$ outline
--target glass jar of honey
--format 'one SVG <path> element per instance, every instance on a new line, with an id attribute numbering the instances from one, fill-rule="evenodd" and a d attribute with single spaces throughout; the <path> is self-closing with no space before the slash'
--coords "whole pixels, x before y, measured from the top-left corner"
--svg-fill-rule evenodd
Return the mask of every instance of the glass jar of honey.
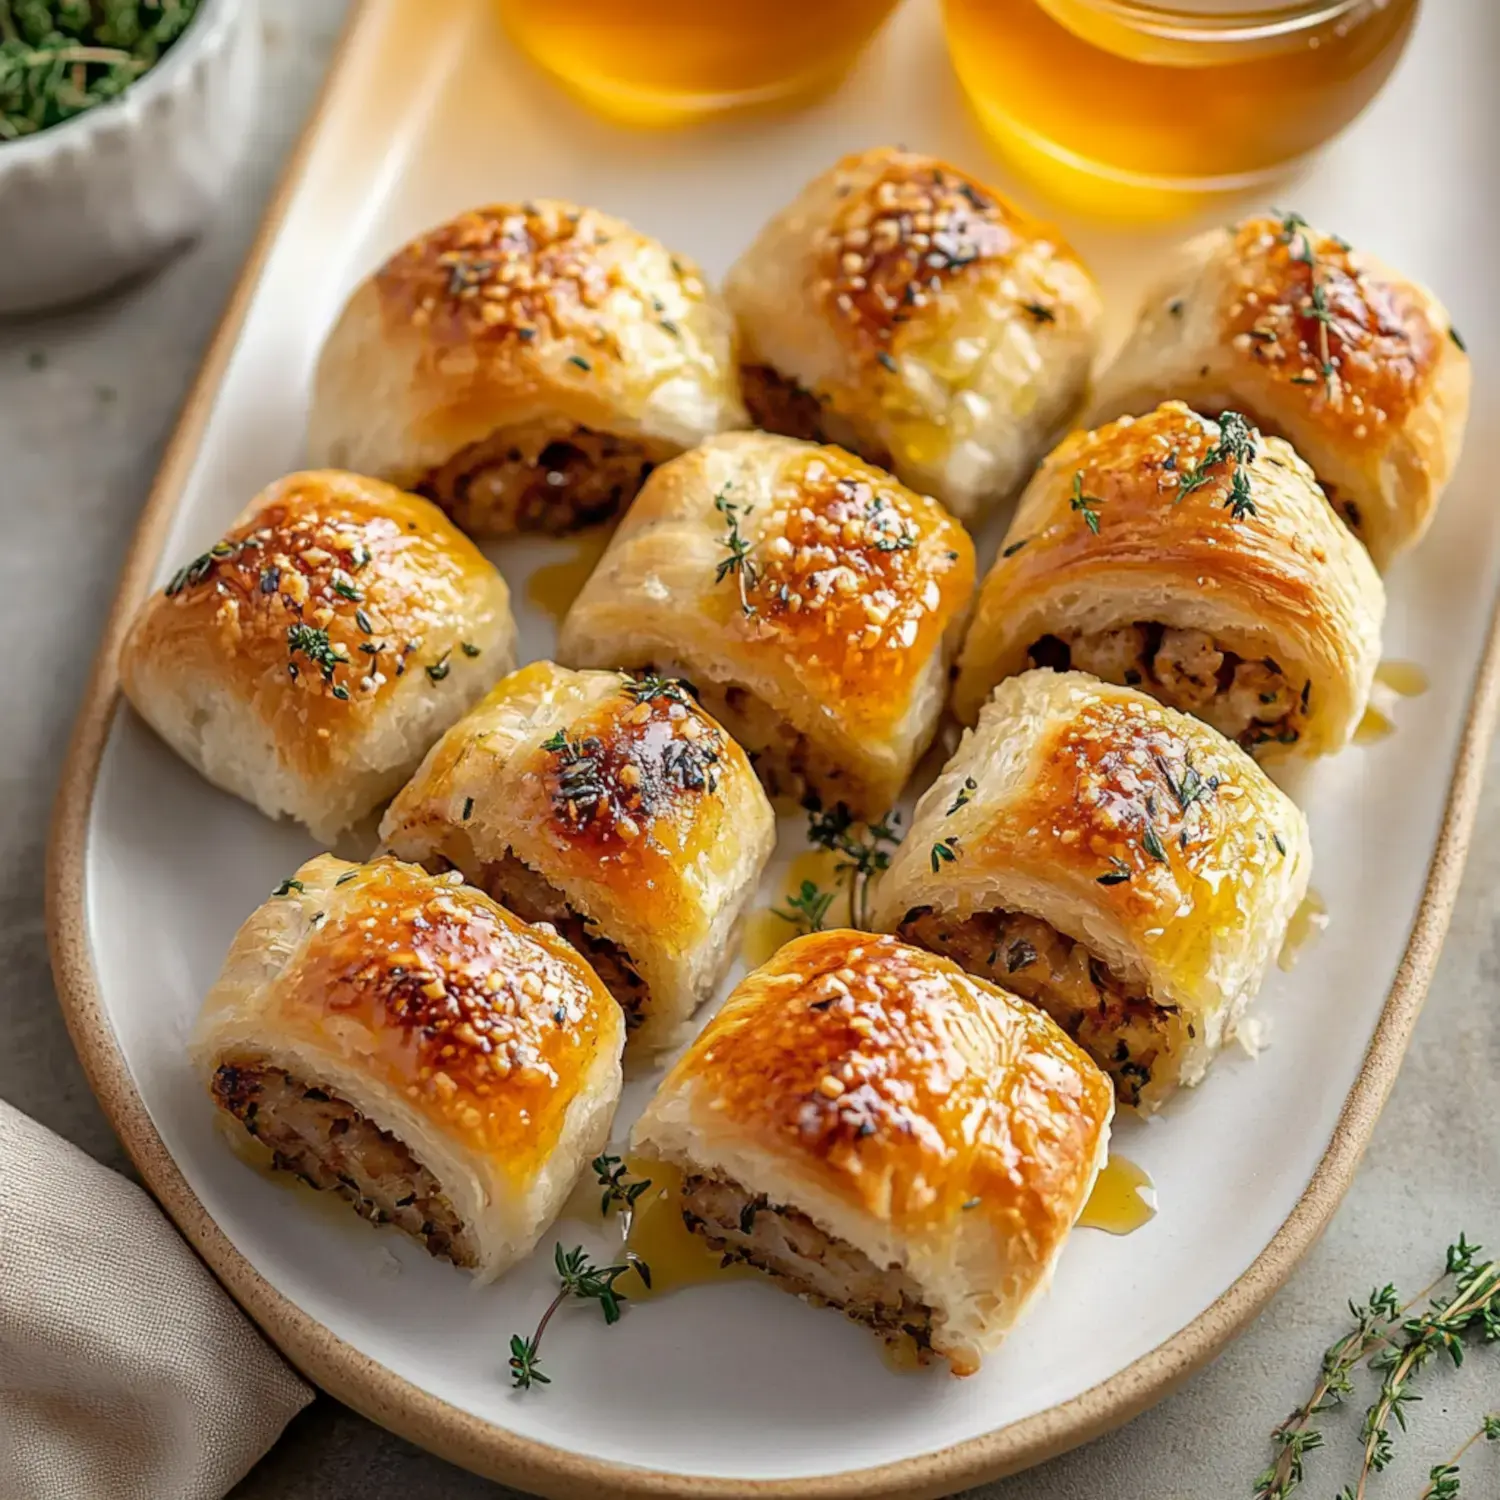
<path id="1" fill-rule="evenodd" d="M 1253 189 L 1291 169 L 1349 124 L 1377 92 L 1403 50 L 1419 0 L 1073 0 L 944 0 L 946 33 L 954 67 L 981 125 L 1000 153 L 1056 199 L 1087 212 L 1148 218 L 1197 206 L 1202 199 Z"/>
<path id="2" fill-rule="evenodd" d="M 641 125 L 671 125 L 721 111 L 770 104 L 815 93 L 835 82 L 852 63 L 894 7 L 896 0 L 498 0 L 503 21 L 521 48 L 587 106 L 619 120 Z"/>

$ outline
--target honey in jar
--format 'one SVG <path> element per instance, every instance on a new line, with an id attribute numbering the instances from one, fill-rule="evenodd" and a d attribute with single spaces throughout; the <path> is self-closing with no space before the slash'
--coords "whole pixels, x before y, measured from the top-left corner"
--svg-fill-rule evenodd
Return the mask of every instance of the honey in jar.
<path id="1" fill-rule="evenodd" d="M 1194 208 L 1204 199 L 1256 188 L 1295 166 L 1349 124 L 1378 91 L 1404 47 L 1418 8 L 1415 0 L 1070 0 L 944 0 L 947 38 L 954 68 L 983 129 L 1001 154 L 1056 199 L 1086 212 L 1146 218 Z"/>
<path id="2" fill-rule="evenodd" d="M 674 124 L 703 115 L 804 96 L 831 85 L 847 69 L 894 6 L 897 0 L 499 0 L 501 16 L 520 47 L 590 108 L 626 122 L 645 125 Z"/>

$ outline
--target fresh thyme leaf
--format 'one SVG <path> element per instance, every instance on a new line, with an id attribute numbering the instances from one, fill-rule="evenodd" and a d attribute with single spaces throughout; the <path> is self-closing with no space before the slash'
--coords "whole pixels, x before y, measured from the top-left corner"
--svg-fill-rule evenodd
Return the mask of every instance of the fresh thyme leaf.
<path id="1" fill-rule="evenodd" d="M 739 529 L 742 516 L 748 516 L 752 506 L 742 508 L 728 498 L 732 484 L 726 484 L 714 498 L 714 506 L 725 519 L 727 530 L 721 544 L 729 554 L 716 565 L 715 582 L 719 583 L 732 574 L 737 578 L 741 607 L 745 615 L 752 616 L 757 612 L 748 599 L 748 591 L 754 588 L 758 578 L 758 570 L 749 555 L 753 547 L 741 534 Z"/>
<path id="2" fill-rule="evenodd" d="M 351 602 L 359 603 L 363 601 L 363 594 L 345 577 L 339 574 L 335 574 L 331 583 L 331 587 L 334 593 Z"/>
<path id="3" fill-rule="evenodd" d="M 1037 960 L 1037 953 L 1033 945 L 1023 940 L 1017 939 L 1010 944 L 1006 951 L 1006 968 L 1008 973 L 1015 973 L 1029 966 Z"/>
<path id="4" fill-rule="evenodd" d="M 1467 353 L 1467 346 L 1456 327 L 1450 325 L 1448 332 L 1448 337 L 1461 352 Z"/>
<path id="5" fill-rule="evenodd" d="M 589 360 L 582 356 L 577 354 L 568 356 L 567 363 L 568 363 L 585 372 L 590 372 L 593 367 Z"/>
<path id="6" fill-rule="evenodd" d="M 465 798 L 462 811 L 462 821 L 468 821 L 471 817 L 475 803 L 475 799 L 471 796 Z"/>
<path id="7" fill-rule="evenodd" d="M 464 655 L 469 658 L 477 658 L 481 653 L 480 647 L 468 641 L 461 641 L 460 647 Z"/>
<path id="8" fill-rule="evenodd" d="M 447 678 L 451 669 L 449 658 L 451 652 L 445 651 L 436 662 L 429 664 L 425 667 L 426 674 L 431 682 L 435 684 L 440 682 Z"/>
<path id="9" fill-rule="evenodd" d="M 1133 872 L 1128 864 L 1117 856 L 1111 856 L 1109 861 L 1111 869 L 1096 878 L 1097 883 L 1104 886 L 1112 886 L 1130 880 Z"/>
<path id="10" fill-rule="evenodd" d="M 563 749 L 567 743 L 565 731 L 559 730 L 542 742 L 541 749 L 551 752 L 555 752 Z"/>
<path id="11" fill-rule="evenodd" d="M 797 927 L 801 935 L 823 930 L 826 917 L 837 893 L 833 890 L 826 890 L 810 879 L 803 879 L 796 895 L 787 897 L 785 909 L 773 906 L 773 914 Z"/>
<path id="12" fill-rule="evenodd" d="M 511 1336 L 509 1366 L 512 1372 L 513 1387 L 519 1389 L 529 1389 L 535 1384 L 550 1384 L 550 1377 L 540 1370 L 536 1337 L 528 1339 L 516 1334 Z"/>
<path id="13" fill-rule="evenodd" d="M 1021 304 L 1024 311 L 1035 321 L 1039 323 L 1053 323 L 1057 320 L 1053 310 L 1039 303 L 1033 302 L 1025 302 Z"/>
<path id="14" fill-rule="evenodd" d="M 931 868 L 934 874 L 939 871 L 943 863 L 955 862 L 957 858 L 957 848 L 959 841 L 955 838 L 944 841 L 939 841 L 933 844 L 930 852 Z"/>
<path id="15" fill-rule="evenodd" d="M 1027 546 L 1030 538 L 1023 538 L 1009 545 L 1002 550 L 1001 556 L 1005 558 L 1011 557 Z"/>
<path id="16" fill-rule="evenodd" d="M 1141 838 L 1142 845 L 1148 854 L 1158 862 L 1167 863 L 1166 851 L 1161 839 L 1154 826 L 1147 824 L 1144 829 Z"/>
<path id="17" fill-rule="evenodd" d="M 1082 486 L 1083 475 L 1080 469 L 1074 473 L 1072 481 L 1072 491 L 1070 499 L 1070 509 L 1083 515 L 1084 522 L 1092 533 L 1098 535 L 1100 528 L 1100 519 L 1096 508 L 1103 502 L 1098 498 L 1084 493 Z"/>
<path id="18" fill-rule="evenodd" d="M 300 893 L 304 892 L 305 886 L 301 881 L 294 878 L 284 879 L 272 892 L 273 897 L 286 896 L 294 891 Z"/>
<path id="19" fill-rule="evenodd" d="M 638 678 L 626 677 L 622 684 L 622 691 L 629 695 L 638 703 L 650 703 L 662 697 L 691 708 L 693 699 L 683 683 L 677 680 L 664 678 L 654 674 L 645 674 Z"/>

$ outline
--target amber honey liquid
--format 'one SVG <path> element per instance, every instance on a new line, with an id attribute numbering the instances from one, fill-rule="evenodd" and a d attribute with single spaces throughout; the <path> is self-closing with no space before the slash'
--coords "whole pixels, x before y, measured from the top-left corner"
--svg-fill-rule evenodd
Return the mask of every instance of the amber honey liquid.
<path id="1" fill-rule="evenodd" d="M 503 21 L 521 48 L 591 108 L 626 122 L 647 125 L 673 124 L 707 114 L 801 96 L 831 84 L 847 69 L 892 8 L 896 0 L 498 0 Z"/>
<path id="2" fill-rule="evenodd" d="M 1346 126 L 1379 90 L 1402 50 L 1417 11 L 1417 0 L 1325 0 L 1322 4 L 1244 0 L 1177 0 L 1174 5 L 1118 0 L 944 0 L 951 60 L 980 122 L 1001 154 L 1057 198 L 1086 212 L 1146 218 L 1191 208 L 1204 198 L 1249 189 L 1304 158 Z"/>

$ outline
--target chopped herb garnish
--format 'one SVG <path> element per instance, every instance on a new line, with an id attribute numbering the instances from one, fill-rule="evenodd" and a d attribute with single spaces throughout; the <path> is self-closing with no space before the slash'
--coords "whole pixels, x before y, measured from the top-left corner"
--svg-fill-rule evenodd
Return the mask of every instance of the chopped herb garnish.
<path id="1" fill-rule="evenodd" d="M 1214 467 L 1231 461 L 1235 464 L 1229 495 L 1223 503 L 1237 521 L 1256 510 L 1251 495 L 1249 476 L 1243 471 L 1256 457 L 1255 431 L 1243 414 L 1233 411 L 1223 411 L 1219 418 L 1220 436 L 1195 466 L 1182 470 L 1177 490 L 1173 500 L 1174 505 L 1211 481 Z"/>
<path id="2" fill-rule="evenodd" d="M 1011 943 L 1006 951 L 1006 968 L 1008 973 L 1015 973 L 1029 966 L 1037 960 L 1037 953 L 1032 944 L 1018 939 Z"/>
<path id="3" fill-rule="evenodd" d="M 281 570 L 277 565 L 271 565 L 262 569 L 259 579 L 259 588 L 261 593 L 265 595 L 274 594 L 280 586 Z"/>
<path id="4" fill-rule="evenodd" d="M 1056 322 L 1056 316 L 1052 309 L 1035 302 L 1025 302 L 1021 304 L 1024 311 L 1034 320 L 1039 323 L 1052 323 Z"/>
<path id="5" fill-rule="evenodd" d="M 462 821 L 469 821 L 475 805 L 475 799 L 471 796 L 466 796 L 462 810 Z"/>
<path id="6" fill-rule="evenodd" d="M 334 593 L 351 602 L 361 603 L 364 595 L 346 578 L 337 574 L 332 578 L 331 587 Z"/>
<path id="7" fill-rule="evenodd" d="M 1083 475 L 1080 469 L 1074 473 L 1072 481 L 1072 492 L 1070 500 L 1070 509 L 1083 515 L 1084 522 L 1092 533 L 1098 535 L 1100 528 L 1100 520 L 1096 509 L 1103 502 L 1097 497 L 1084 493 L 1082 485 Z"/>
<path id="8" fill-rule="evenodd" d="M 785 908 L 772 907 L 773 914 L 797 927 L 800 935 L 823 930 L 825 919 L 837 893 L 833 890 L 825 890 L 812 880 L 803 879 L 796 895 L 787 897 Z"/>
<path id="9" fill-rule="evenodd" d="M 1130 866 L 1117 856 L 1111 856 L 1109 862 L 1111 866 L 1110 870 L 1096 878 L 1098 883 L 1105 886 L 1112 886 L 1130 880 L 1133 872 Z"/>
<path id="10" fill-rule="evenodd" d="M 881 366 L 892 373 L 898 372 L 899 367 L 895 359 L 887 352 L 883 350 L 877 352 L 876 359 Z"/>
<path id="11" fill-rule="evenodd" d="M 274 897 L 285 896 L 293 892 L 302 893 L 305 889 L 303 882 L 294 878 L 289 878 L 284 880 L 271 892 Z"/>
<path id="12" fill-rule="evenodd" d="M 646 674 L 638 678 L 626 677 L 622 685 L 622 691 L 629 695 L 638 703 L 649 703 L 661 698 L 690 707 L 692 699 L 683 684 L 678 680 L 664 678 L 654 674 Z"/>
<path id="13" fill-rule="evenodd" d="M 978 783 L 973 777 L 965 778 L 963 785 L 947 810 L 945 816 L 950 816 L 970 801 L 973 793 L 978 790 Z"/>
<path id="14" fill-rule="evenodd" d="M 335 885 L 340 886 L 348 882 L 357 878 L 360 872 L 357 870 L 351 870 L 342 875 L 336 880 Z"/>
<path id="15" fill-rule="evenodd" d="M 288 654 L 294 658 L 300 654 L 319 667 L 325 682 L 331 681 L 335 670 L 342 665 L 347 665 L 347 660 L 331 642 L 327 630 L 298 622 L 287 627 Z M 295 678 L 297 674 L 296 662 L 290 664 L 291 675 Z"/>
<path id="16" fill-rule="evenodd" d="M 464 641 L 460 643 L 463 654 L 470 659 L 478 657 L 481 653 L 480 647 L 468 641 Z"/>
<path id="17" fill-rule="evenodd" d="M 1448 332 L 1448 337 L 1461 352 L 1467 353 L 1467 346 L 1456 327 L 1450 325 Z"/>
<path id="18" fill-rule="evenodd" d="M 1287 848 L 1282 838 L 1278 832 L 1272 831 L 1272 841 L 1278 852 L 1284 857 L 1287 853 Z"/>
<path id="19" fill-rule="evenodd" d="M 587 359 L 580 355 L 569 355 L 567 362 L 583 371 L 588 372 L 592 370 L 592 365 Z"/>
<path id="20" fill-rule="evenodd" d="M 931 868 L 934 874 L 939 871 L 943 863 L 949 863 L 957 861 L 957 848 L 959 840 L 955 838 L 944 841 L 939 841 L 933 844 L 930 852 Z"/>
<path id="21" fill-rule="evenodd" d="M 1030 538 L 1023 538 L 1003 548 L 1001 555 L 1005 559 L 1013 556 L 1029 544 Z"/>
<path id="22" fill-rule="evenodd" d="M 450 671 L 449 652 L 445 651 L 437 661 L 426 666 L 426 674 L 431 682 L 438 683 L 442 681 L 448 676 Z"/>
<path id="23" fill-rule="evenodd" d="M 753 506 L 740 507 L 728 498 L 731 484 L 726 484 L 714 499 L 714 505 L 726 522 L 727 532 L 721 543 L 729 554 L 716 565 L 715 582 L 719 583 L 732 573 L 737 578 L 742 612 L 751 617 L 756 613 L 748 598 L 748 591 L 754 588 L 758 578 L 758 569 L 749 557 L 753 545 L 741 535 L 739 527 L 742 516 L 747 516 Z"/>
<path id="24" fill-rule="evenodd" d="M 1144 848 L 1151 857 L 1159 862 L 1167 863 L 1167 854 L 1161 839 L 1154 826 L 1147 824 L 1142 832 L 1141 841 Z"/>

